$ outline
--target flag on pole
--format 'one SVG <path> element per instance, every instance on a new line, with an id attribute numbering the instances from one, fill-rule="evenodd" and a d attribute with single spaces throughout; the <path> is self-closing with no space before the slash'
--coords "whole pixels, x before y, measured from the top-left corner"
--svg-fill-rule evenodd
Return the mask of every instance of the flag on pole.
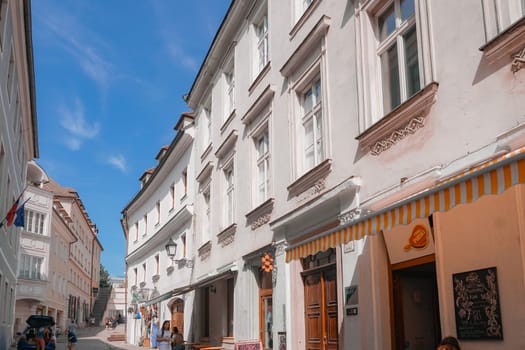
<path id="1" fill-rule="evenodd" d="M 11 226 L 12 225 L 15 218 L 16 213 L 20 197 L 19 199 L 17 199 L 8 212 L 6 216 L 7 224 L 7 226 Z"/>
<path id="2" fill-rule="evenodd" d="M 24 227 L 25 223 L 25 203 L 28 201 L 26 200 L 16 211 L 16 218 L 14 221 L 14 225 L 18 227 Z"/>

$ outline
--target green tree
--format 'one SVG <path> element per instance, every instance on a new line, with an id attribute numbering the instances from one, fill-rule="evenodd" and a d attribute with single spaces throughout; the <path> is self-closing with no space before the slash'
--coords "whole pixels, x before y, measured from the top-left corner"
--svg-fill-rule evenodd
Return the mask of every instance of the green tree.
<path id="1" fill-rule="evenodd" d="M 103 265 L 101 263 L 100 268 L 100 282 L 99 284 L 100 288 L 105 288 L 110 287 L 110 285 L 109 272 L 105 269 Z"/>

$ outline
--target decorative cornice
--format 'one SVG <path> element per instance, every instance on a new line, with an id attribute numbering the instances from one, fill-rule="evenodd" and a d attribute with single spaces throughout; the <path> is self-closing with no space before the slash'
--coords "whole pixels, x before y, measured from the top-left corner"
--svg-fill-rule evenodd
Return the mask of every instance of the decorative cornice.
<path id="1" fill-rule="evenodd" d="M 438 83 L 434 82 L 428 85 L 366 130 L 356 138 L 364 149 L 368 149 L 373 155 L 377 155 L 386 150 L 408 135 L 414 133 L 420 128 L 424 126 L 424 119 L 428 114 L 437 94 Z"/>
<path id="2" fill-rule="evenodd" d="M 230 244 L 234 241 L 237 228 L 237 224 L 233 223 L 227 227 L 217 235 L 218 243 L 223 247 Z"/>
<path id="3" fill-rule="evenodd" d="M 197 181 L 202 184 L 210 175 L 214 165 L 215 164 L 211 161 L 209 161 L 202 169 L 196 178 Z"/>
<path id="4" fill-rule="evenodd" d="M 314 193 L 320 193 L 324 189 L 326 185 L 325 181 L 327 177 L 331 170 L 332 159 L 326 159 L 315 167 L 299 178 L 290 185 L 287 188 L 290 196 L 293 197 L 297 196 L 311 188 Z"/>
<path id="5" fill-rule="evenodd" d="M 238 137 L 238 130 L 234 129 L 233 129 L 224 140 L 215 153 L 215 156 L 220 159 L 222 158 L 231 151 Z"/>
<path id="6" fill-rule="evenodd" d="M 265 107 L 269 104 L 274 95 L 275 91 L 275 87 L 272 85 L 268 85 L 263 91 L 257 98 L 254 103 L 250 106 L 248 110 L 241 119 L 241 122 L 246 125 L 251 123 L 259 114 L 263 109 Z"/>
<path id="7" fill-rule="evenodd" d="M 381 140 L 376 141 L 370 148 L 370 153 L 376 156 L 387 150 L 407 136 L 415 133 L 419 129 L 424 127 L 424 117 L 414 117 L 404 126 L 400 128 L 395 130 L 387 137 Z"/>
<path id="8" fill-rule="evenodd" d="M 295 71 L 299 64 L 304 63 L 304 56 L 306 55 L 317 45 L 328 30 L 329 26 L 330 26 L 331 18 L 325 15 L 323 15 L 319 20 L 311 31 L 306 35 L 305 39 L 301 42 L 297 48 L 291 55 L 282 67 L 280 71 L 283 76 L 288 77 Z"/>
<path id="9" fill-rule="evenodd" d="M 285 241 L 280 241 L 282 242 L 279 242 L 274 245 L 275 249 L 275 256 L 276 258 L 285 254 L 286 249 L 288 245 Z"/>
<path id="10" fill-rule="evenodd" d="M 262 226 L 270 221 L 271 215 L 272 210 L 273 212 L 274 202 L 274 198 L 270 198 L 264 202 L 260 205 L 245 215 L 246 219 L 247 219 L 247 223 L 251 225 L 251 229 L 254 230 Z"/>
<path id="11" fill-rule="evenodd" d="M 201 260 L 202 261 L 206 259 L 211 255 L 211 251 L 212 245 L 211 241 L 207 241 L 207 242 L 202 245 L 202 246 L 198 248 L 198 254 Z"/>

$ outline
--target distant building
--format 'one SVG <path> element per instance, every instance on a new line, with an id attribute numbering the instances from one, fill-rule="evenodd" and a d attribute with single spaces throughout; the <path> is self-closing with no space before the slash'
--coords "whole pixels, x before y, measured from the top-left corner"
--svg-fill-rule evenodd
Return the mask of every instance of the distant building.
<path id="1" fill-rule="evenodd" d="M 5 0 L 0 2 L 0 68 L 0 127 L 0 220 L 4 220 L 6 214 L 13 205 L 16 199 L 21 196 L 25 188 L 27 162 L 39 156 L 38 141 L 32 39 L 31 18 L 31 0 Z M 14 226 L 9 226 L 3 221 L 3 226 L 0 230 L 0 300 L 4 301 L 0 304 L 0 314 L 2 318 L 0 324 L 0 349 L 7 349 L 12 341 L 15 321 L 14 312 L 16 295 L 16 274 L 18 266 L 20 229 Z"/>
<path id="2" fill-rule="evenodd" d="M 104 315 L 102 320 L 111 319 L 120 315 L 121 319 L 124 319 L 126 316 L 126 298 L 125 277 L 120 277 L 110 276 L 109 281 L 112 287 L 112 289 Z"/>

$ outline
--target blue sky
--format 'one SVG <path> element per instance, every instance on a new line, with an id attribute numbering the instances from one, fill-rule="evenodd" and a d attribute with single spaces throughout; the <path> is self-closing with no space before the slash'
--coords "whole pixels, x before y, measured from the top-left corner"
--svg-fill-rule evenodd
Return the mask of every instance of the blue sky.
<path id="1" fill-rule="evenodd" d="M 77 190 L 92 220 L 99 228 L 99 239 L 103 245 L 102 264 L 113 276 L 125 276 L 125 239 L 120 223 L 121 211 L 140 188 L 139 178 L 146 169 L 156 165 L 155 156 L 162 146 L 170 143 L 175 134 L 173 128 L 181 113 L 188 109 L 181 97 L 189 90 L 214 36 L 230 4 L 230 0 L 91 0 L 38 0 L 32 2 L 33 40 L 35 67 L 36 95 L 40 156 L 37 162 L 60 184 Z"/>

